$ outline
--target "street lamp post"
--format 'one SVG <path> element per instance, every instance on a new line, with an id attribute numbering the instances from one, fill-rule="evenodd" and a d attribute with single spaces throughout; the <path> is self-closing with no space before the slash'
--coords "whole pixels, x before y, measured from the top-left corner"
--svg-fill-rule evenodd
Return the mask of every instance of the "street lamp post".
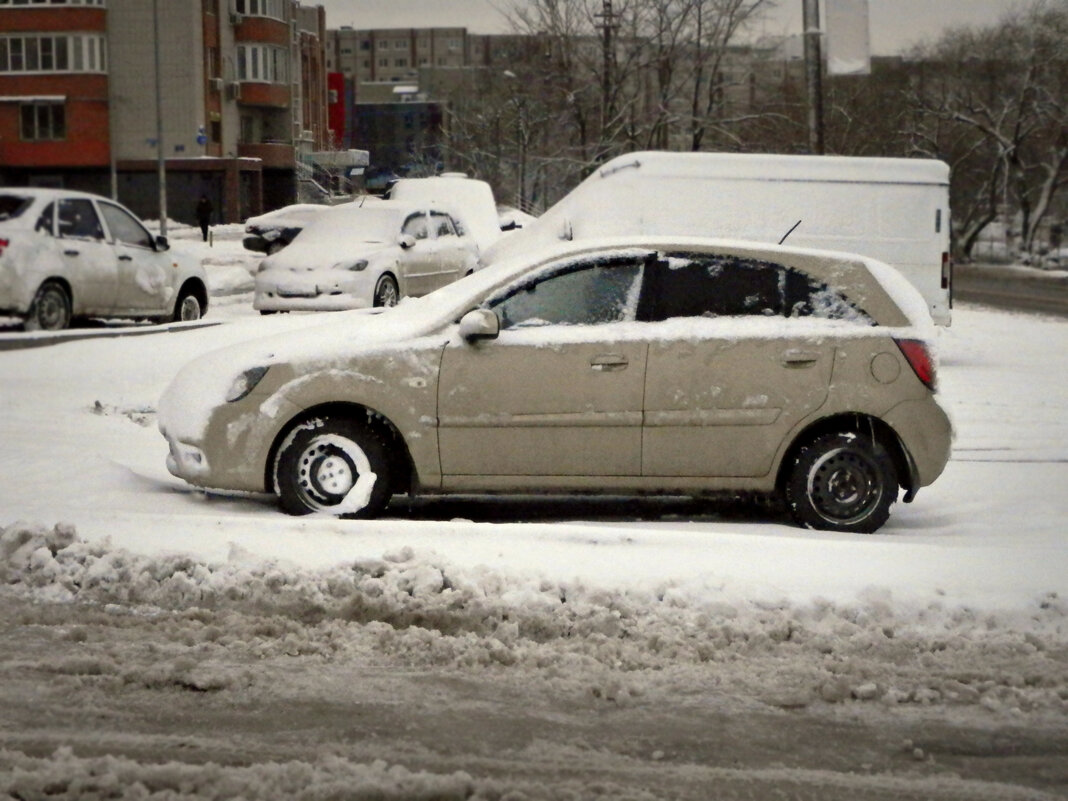
<path id="1" fill-rule="evenodd" d="M 157 166 L 159 191 L 160 236 L 167 236 L 167 205 L 165 161 L 163 131 L 161 51 L 161 43 L 159 9 L 159 0 L 153 0 L 155 77 Z"/>
<path id="2" fill-rule="evenodd" d="M 819 12 L 819 0 L 803 0 L 803 36 L 808 106 L 809 149 L 812 154 L 824 154 L 821 35 Z"/>

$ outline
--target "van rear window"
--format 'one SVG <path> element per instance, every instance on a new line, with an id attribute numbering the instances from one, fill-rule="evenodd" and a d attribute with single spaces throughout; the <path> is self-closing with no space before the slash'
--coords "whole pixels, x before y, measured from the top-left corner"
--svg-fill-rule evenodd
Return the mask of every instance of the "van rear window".
<path id="1" fill-rule="evenodd" d="M 28 197 L 11 194 L 0 194 L 0 221 L 13 219 L 21 215 L 32 203 L 32 198 Z"/>

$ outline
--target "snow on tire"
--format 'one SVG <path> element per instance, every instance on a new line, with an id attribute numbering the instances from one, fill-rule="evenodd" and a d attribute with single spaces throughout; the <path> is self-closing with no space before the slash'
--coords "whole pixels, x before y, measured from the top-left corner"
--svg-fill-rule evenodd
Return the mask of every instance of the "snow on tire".
<path id="1" fill-rule="evenodd" d="M 343 517 L 374 517 L 385 507 L 391 495 L 391 479 L 385 443 L 373 430 L 349 420 L 326 417 L 312 420 L 298 426 L 287 436 L 279 449 L 275 471 L 275 490 L 285 511 L 295 515 L 322 513 Z"/>

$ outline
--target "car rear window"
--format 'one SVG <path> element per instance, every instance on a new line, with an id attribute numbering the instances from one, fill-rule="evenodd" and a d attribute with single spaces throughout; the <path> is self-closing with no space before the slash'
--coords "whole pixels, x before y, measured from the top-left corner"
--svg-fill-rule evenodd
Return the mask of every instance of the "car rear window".
<path id="1" fill-rule="evenodd" d="M 32 198 L 13 194 L 0 194 L 0 221 L 5 221 L 19 217 L 32 204 Z"/>

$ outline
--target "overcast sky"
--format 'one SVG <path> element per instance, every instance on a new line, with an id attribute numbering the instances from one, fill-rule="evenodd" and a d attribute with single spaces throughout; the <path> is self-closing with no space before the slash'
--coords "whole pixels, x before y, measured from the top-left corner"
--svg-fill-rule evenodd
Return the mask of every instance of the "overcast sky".
<path id="1" fill-rule="evenodd" d="M 321 4 L 326 10 L 328 27 L 335 28 L 345 25 L 361 28 L 463 26 L 476 33 L 501 33 L 510 30 L 501 10 L 520 0 L 305 0 L 308 5 Z M 892 54 L 920 41 L 935 38 L 945 27 L 970 24 L 983 25 L 994 23 L 1008 10 L 1021 5 L 1020 0 L 870 0 L 870 29 L 872 52 L 879 55 Z M 759 32 L 773 34 L 801 32 L 802 0 L 778 0 L 778 8 L 770 14 Z"/>

